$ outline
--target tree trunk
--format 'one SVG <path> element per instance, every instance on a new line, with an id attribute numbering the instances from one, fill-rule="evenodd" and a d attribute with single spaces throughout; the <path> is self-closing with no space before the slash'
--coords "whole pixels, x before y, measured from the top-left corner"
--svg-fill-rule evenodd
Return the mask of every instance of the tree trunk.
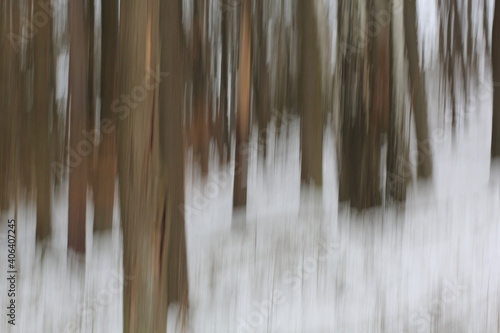
<path id="1" fill-rule="evenodd" d="M 236 125 L 235 169 L 233 199 L 233 208 L 238 208 L 245 207 L 247 202 L 248 153 L 249 129 L 250 91 L 251 43 L 251 5 L 250 0 L 244 0 L 241 6 L 241 21 L 240 34 L 239 57 L 238 94 L 237 106 Z"/>
<path id="2" fill-rule="evenodd" d="M 492 48 L 493 88 L 493 109 L 492 132 L 491 157 L 494 159 L 500 158 L 500 1 L 497 0 L 495 4 L 492 38 Z"/>
<path id="3" fill-rule="evenodd" d="M 134 0 L 122 0 L 120 12 L 120 42 L 119 89 L 120 95 L 132 96 L 134 106 L 120 108 L 125 112 L 120 120 L 118 165 L 120 188 L 121 214 L 123 223 L 124 259 L 124 274 L 134 276 L 134 280 L 124 287 L 124 332 L 164 332 L 166 328 L 167 307 L 170 300 L 181 300 L 183 311 L 187 305 L 187 271 L 184 229 L 181 212 L 176 204 L 184 202 L 183 173 L 184 156 L 182 131 L 184 76 L 183 62 L 185 55 L 182 51 L 180 40 L 183 34 L 181 22 L 181 1 L 161 1 L 161 9 L 157 0 L 138 1 Z M 158 65 L 158 21 L 160 11 L 162 18 L 161 22 L 162 40 L 162 74 Z M 139 90 L 144 98 L 134 98 Z M 161 153 L 166 153 L 162 159 Z"/>
<path id="4" fill-rule="evenodd" d="M 340 96 L 341 128 L 339 192 L 339 198 L 340 202 L 349 201 L 351 206 L 361 210 L 376 206 L 381 204 L 380 183 L 380 137 L 383 132 L 382 128 L 387 110 L 387 102 L 382 98 L 376 104 L 372 99 L 373 92 L 377 93 L 372 81 L 380 79 L 371 73 L 373 66 L 373 46 L 368 45 L 368 38 L 361 39 L 354 31 L 361 31 L 365 36 L 371 34 L 362 29 L 368 29 L 366 24 L 371 18 L 369 13 L 372 9 L 370 1 L 355 2 L 345 1 L 339 1 L 339 7 L 338 16 L 343 17 L 339 26 L 339 68 L 342 85 Z M 381 38 L 377 44 L 381 50 L 380 56 L 381 62 L 386 61 L 387 54 L 384 54 L 382 45 L 386 45 Z M 379 93 L 384 96 L 384 88 Z"/>
<path id="5" fill-rule="evenodd" d="M 34 94 L 33 106 L 35 130 L 36 145 L 35 152 L 35 164 L 37 217 L 36 236 L 39 241 L 45 240 L 50 236 L 51 230 L 51 174 L 50 170 L 51 154 L 49 143 L 49 120 L 51 116 L 52 109 L 50 96 L 52 93 L 50 72 L 51 68 L 51 24 L 52 24 L 50 15 L 47 15 L 47 24 L 38 27 L 38 32 L 34 37 L 34 74 L 33 78 L 34 82 L 33 90 Z M 42 6 L 42 2 L 34 1 L 33 13 L 43 12 Z"/>
<path id="6" fill-rule="evenodd" d="M 221 62 L 221 81 L 220 104 L 219 116 L 222 124 L 221 134 L 221 138 L 219 139 L 222 143 L 221 148 L 223 153 L 225 148 L 225 156 L 222 156 L 222 162 L 227 162 L 230 157 L 230 152 L 231 144 L 229 126 L 229 105 L 228 98 L 230 93 L 229 88 L 229 41 L 231 25 L 231 13 L 224 7 L 221 14 L 222 15 L 221 40 L 222 47 Z"/>
<path id="7" fill-rule="evenodd" d="M 267 40 L 266 35 L 267 33 L 263 9 L 264 1 L 256 1 L 256 16 L 254 19 L 256 27 L 255 32 L 252 36 L 252 49 L 255 60 L 252 62 L 256 67 L 253 71 L 253 88 L 255 99 L 255 112 L 258 124 L 259 132 L 258 138 L 259 142 L 259 151 L 261 147 L 265 159 L 266 158 L 269 141 L 267 128 L 271 120 L 270 109 L 269 74 L 269 70 L 267 64 Z M 279 82 L 284 85 L 287 82 Z"/>
<path id="8" fill-rule="evenodd" d="M 322 186 L 322 164 L 323 130 L 322 100 L 320 56 L 316 16 L 314 10 L 314 4 L 308 0 L 300 0 L 297 6 L 299 30 L 301 34 L 301 47 L 299 83 L 299 109 L 301 113 L 301 179 L 303 184 L 308 184 L 311 182 L 318 187 Z"/>
<path id="9" fill-rule="evenodd" d="M 405 52 L 403 24 L 404 26 L 402 15 L 394 15 L 390 22 L 390 92 L 390 103 L 387 156 L 386 199 L 398 202 L 402 202 L 406 200 L 406 192 L 407 186 L 411 179 L 412 171 L 409 161 L 409 113 L 406 106 L 406 86 L 408 79 L 404 73 L 406 65 L 404 56 Z"/>
<path id="10" fill-rule="evenodd" d="M 408 59 L 408 71 L 410 82 L 411 99 L 412 99 L 416 132 L 418 152 L 418 159 L 417 174 L 419 178 L 428 178 L 432 176 L 432 155 L 428 132 L 427 101 L 425 82 L 425 76 L 419 67 L 417 26 L 416 5 L 414 1 L 404 3 L 405 39 L 406 48 Z M 454 99 L 451 103 L 455 104 Z"/>
<path id="11" fill-rule="evenodd" d="M 160 30 L 162 35 L 161 44 L 161 67 L 162 71 L 170 74 L 160 86 L 160 124 L 162 128 L 160 135 L 162 161 L 166 168 L 166 177 L 167 193 L 166 202 L 168 209 L 165 215 L 164 237 L 167 243 L 165 248 L 168 252 L 167 264 L 161 267 L 167 269 L 168 291 L 168 303 L 175 302 L 180 302 L 183 318 L 183 324 L 185 324 L 188 302 L 187 254 L 186 250 L 184 213 L 185 193 L 184 183 L 185 179 L 185 172 L 184 165 L 185 161 L 183 116 L 184 112 L 184 88 L 186 80 L 186 48 L 183 36 L 182 17 L 181 12 L 182 4 L 181 0 L 162 1 L 160 12 L 165 19 L 161 20 Z"/>
<path id="12" fill-rule="evenodd" d="M 89 27 L 85 19 L 85 5 L 84 0 L 75 0 L 68 3 L 68 18 L 70 34 L 70 56 L 69 79 L 71 103 L 70 110 L 70 138 L 69 175 L 68 248 L 80 254 L 85 254 L 85 234 L 88 164 L 88 156 L 92 153 L 93 144 L 84 134 L 87 129 L 89 104 L 88 99 L 88 49 L 89 45 L 88 32 Z"/>
<path id="13" fill-rule="evenodd" d="M 95 177 L 94 192 L 95 211 L 94 216 L 94 231 L 101 231 L 110 230 L 112 226 L 115 185 L 117 165 L 117 143 L 116 118 L 112 110 L 112 104 L 116 97 L 116 78 L 118 58 L 117 59 L 118 17 L 118 0 L 108 0 L 100 4 L 102 7 L 102 17 L 105 18 L 102 22 L 102 40 L 101 57 L 102 61 L 101 80 L 101 103 L 100 126 L 101 139 L 98 151 L 98 157 Z"/>

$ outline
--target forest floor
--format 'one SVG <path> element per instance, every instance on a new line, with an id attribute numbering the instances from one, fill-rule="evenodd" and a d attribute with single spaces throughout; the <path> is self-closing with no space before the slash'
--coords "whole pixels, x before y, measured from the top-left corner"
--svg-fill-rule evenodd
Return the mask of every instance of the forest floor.
<path id="1" fill-rule="evenodd" d="M 246 213 L 237 212 L 232 216 L 232 170 L 211 163 L 209 178 L 202 181 L 196 168 L 188 169 L 186 215 L 190 302 L 188 332 L 198 333 L 269 332 L 311 332 L 500 332 L 500 170 L 490 170 L 491 111 L 468 112 L 455 136 L 449 131 L 434 131 L 441 126 L 437 117 L 430 117 L 434 167 L 433 181 L 426 184 L 416 182 L 409 188 L 407 202 L 400 206 L 388 206 L 362 213 L 338 206 L 333 136 L 328 130 L 324 145 L 324 186 L 320 192 L 300 188 L 298 122 L 292 120 L 276 144 L 271 145 L 265 162 L 252 151 L 250 161 L 248 207 Z M 122 255 L 118 203 L 116 203 L 114 227 L 111 233 L 96 237 L 92 235 L 92 205 L 87 210 L 87 265 L 67 259 L 67 184 L 55 196 L 52 240 L 44 254 L 35 245 L 35 206 L 21 202 L 18 211 L 16 305 L 16 327 L 7 324 L 7 278 L 0 278 L 1 306 L 4 312 L 0 325 L 1 332 L 122 332 L 122 284 L 134 278 L 123 276 L 121 267 Z M 4 259 L 0 260 L 0 272 L 7 272 L 6 230 L 3 223 L 0 232 L 0 249 L 4 249 Z M 171 306 L 167 332 L 180 332 L 176 308 Z M 477 95 L 476 110 L 490 110 L 491 95 Z M 15 213 L 12 209 L 1 216 L 2 220 L 13 217 Z M 238 229 L 231 228 L 232 220 L 240 224 Z"/>

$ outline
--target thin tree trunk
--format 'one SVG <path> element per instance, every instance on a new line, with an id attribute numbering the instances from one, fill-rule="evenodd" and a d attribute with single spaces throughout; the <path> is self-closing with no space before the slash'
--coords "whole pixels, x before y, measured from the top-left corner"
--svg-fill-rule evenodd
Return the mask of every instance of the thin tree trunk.
<path id="1" fill-rule="evenodd" d="M 94 32 L 95 20 L 95 4 L 94 0 L 87 0 L 87 6 L 86 25 L 88 28 L 88 84 L 87 92 L 88 98 L 88 126 L 89 133 L 95 133 L 97 124 L 96 123 L 96 107 L 95 74 L 95 53 L 94 46 L 95 36 Z M 89 170 L 89 186 L 93 187 L 94 172 L 95 172 L 98 154 L 97 156 L 98 151 L 96 148 L 98 144 L 96 136 L 89 139 L 93 147 L 91 157 L 90 155 L 88 164 Z"/>
<path id="2" fill-rule="evenodd" d="M 406 106 L 406 88 L 407 76 L 404 74 L 406 65 L 404 58 L 405 45 L 404 44 L 403 21 L 401 16 L 395 16 L 390 21 L 390 85 L 390 104 L 387 155 L 386 199 L 391 199 L 397 202 L 402 202 L 406 200 L 406 192 L 407 186 L 411 179 L 412 171 L 409 162 L 409 113 Z"/>
<path id="3" fill-rule="evenodd" d="M 34 82 L 33 90 L 34 94 L 33 107 L 34 116 L 36 145 L 35 152 L 36 169 L 35 173 L 36 181 L 36 194 L 37 216 L 36 236 L 38 241 L 42 241 L 48 238 L 51 232 L 51 174 L 50 170 L 51 154 L 49 143 L 49 121 L 52 110 L 50 96 L 52 93 L 50 69 L 51 71 L 51 16 L 47 15 L 47 24 L 43 25 L 38 28 L 38 33 L 33 37 L 34 41 L 34 74 L 33 78 Z M 43 12 L 42 6 L 41 2 L 35 1 L 33 11 L 35 13 Z"/>
<path id="4" fill-rule="evenodd" d="M 271 119 L 270 114 L 269 72 L 266 59 L 267 57 L 267 48 L 266 50 L 267 40 L 266 36 L 267 32 L 264 26 L 264 9 L 263 11 L 264 1 L 256 1 L 256 16 L 254 20 L 256 27 L 255 32 L 252 36 L 252 44 L 253 54 L 255 58 L 254 64 L 256 64 L 257 70 L 253 70 L 253 89 L 255 97 L 255 112 L 258 123 L 259 133 L 259 150 L 261 142 L 264 145 L 262 146 L 264 158 L 266 158 L 269 142 L 268 131 L 266 131 Z M 284 85 L 286 82 L 281 81 L 280 84 Z"/>
<path id="5" fill-rule="evenodd" d="M 500 158 L 500 1 L 497 0 L 495 4 L 492 38 L 492 53 L 493 81 L 493 109 L 492 132 L 491 157 L 494 159 Z"/>
<path id="6" fill-rule="evenodd" d="M 229 90 L 229 35 L 231 27 L 230 22 L 230 13 L 227 8 L 222 8 L 221 13 L 222 17 L 221 38 L 222 49 L 221 60 L 221 84 L 219 117 L 221 118 L 222 125 L 220 141 L 221 139 L 225 152 L 225 156 L 223 156 L 223 162 L 228 162 L 230 155 L 230 147 L 231 147 L 229 127 L 229 104 L 228 99 L 230 91 Z"/>
<path id="7" fill-rule="evenodd" d="M 69 77 L 71 105 L 70 110 L 70 159 L 68 224 L 68 248 L 73 250 L 77 253 L 85 254 L 85 232 L 88 167 L 88 156 L 93 152 L 92 143 L 83 134 L 87 130 L 89 105 L 88 96 L 88 32 L 88 24 L 85 19 L 85 5 L 84 0 L 75 0 L 68 3 L 68 18 L 70 34 L 70 56 Z"/>
<path id="8" fill-rule="evenodd" d="M 300 0 L 297 6 L 299 30 L 301 33 L 301 55 L 299 85 L 299 109 L 301 113 L 301 179 L 303 184 L 308 184 L 312 182 L 318 187 L 322 186 L 322 160 L 323 138 L 323 129 L 321 77 L 321 73 L 318 34 L 316 16 L 314 12 L 314 4 L 308 0 Z"/>
<path id="9" fill-rule="evenodd" d="M 206 61 L 207 53 L 207 42 L 206 21 L 204 18 L 204 10 L 208 10 L 208 5 L 204 1 L 194 0 L 192 37 L 191 45 L 192 67 L 191 73 L 193 89 L 193 98 L 192 96 L 193 105 L 190 137 L 192 140 L 194 153 L 201 166 L 202 175 L 206 177 L 208 173 L 209 161 L 209 151 L 211 119 L 211 104 L 208 97 L 207 84 L 208 62 Z"/>
<path id="10" fill-rule="evenodd" d="M 237 105 L 236 126 L 235 170 L 233 197 L 233 208 L 238 208 L 245 207 L 247 202 L 248 155 L 249 125 L 250 97 L 250 69 L 251 65 L 250 61 L 251 55 L 251 5 L 250 0 L 245 0 L 241 6 L 241 23 L 240 34 L 239 57 L 238 97 Z"/>
<path id="11" fill-rule="evenodd" d="M 115 115 L 112 111 L 112 104 L 116 97 L 116 78 L 118 58 L 117 59 L 118 17 L 118 0 L 108 0 L 101 3 L 102 9 L 102 17 L 106 19 L 102 21 L 102 40 L 101 57 L 102 61 L 101 82 L 101 112 L 100 116 L 101 132 L 101 141 L 98 150 L 98 155 L 97 166 L 95 175 L 94 194 L 95 207 L 94 220 L 94 231 L 99 231 L 110 230 L 112 226 L 115 185 L 117 166 L 117 142 L 116 119 Z"/>
<path id="12" fill-rule="evenodd" d="M 8 161 L 7 157 L 9 154 L 9 139 L 10 139 L 8 131 L 9 127 L 8 115 L 8 101 L 7 86 L 8 78 L 7 74 L 9 54 L 11 52 L 11 48 L 8 44 L 6 31 L 8 31 L 8 1 L 3 1 L 0 5 L 0 117 L 4 120 L 0 122 L 0 159 L 3 161 Z M 5 190 L 0 191 L 0 211 L 8 208 L 9 199 L 7 193 L 9 192 L 7 187 L 8 181 L 8 167 L 7 163 L 0 163 L 0 188 Z"/>
<path id="13" fill-rule="evenodd" d="M 410 82 L 410 89 L 412 96 L 417 142 L 418 152 L 418 161 L 417 174 L 419 178 L 428 178 L 432 176 L 432 155 L 428 132 L 427 99 L 425 83 L 425 76 L 419 67 L 417 29 L 416 4 L 413 0 L 404 3 L 405 39 L 406 49 L 408 57 L 408 71 Z M 454 88 L 452 85 L 452 91 L 454 94 Z M 451 103 L 455 104 L 454 99 Z M 452 113 L 455 115 L 455 111 Z"/>

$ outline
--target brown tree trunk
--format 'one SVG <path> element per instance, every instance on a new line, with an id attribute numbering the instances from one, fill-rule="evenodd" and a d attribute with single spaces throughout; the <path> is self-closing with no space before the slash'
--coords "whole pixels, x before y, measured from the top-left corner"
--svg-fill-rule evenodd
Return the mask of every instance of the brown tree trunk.
<path id="1" fill-rule="evenodd" d="M 409 160 L 409 111 L 406 106 L 406 90 L 407 76 L 404 74 L 406 65 L 404 58 L 404 53 L 405 47 L 404 43 L 403 22 L 402 17 L 394 15 L 393 19 L 390 20 L 390 27 L 389 38 L 390 44 L 389 48 L 390 62 L 390 101 L 387 156 L 386 198 L 397 202 L 402 202 L 406 200 L 406 192 L 407 186 L 411 179 L 412 169 Z"/>
<path id="2" fill-rule="evenodd" d="M 312 182 L 318 187 L 322 186 L 322 160 L 323 138 L 323 126 L 321 86 L 321 74 L 318 36 L 316 16 L 314 12 L 314 4 L 308 0 L 300 0 L 297 6 L 299 30 L 301 33 L 301 54 L 299 86 L 299 109 L 301 113 L 301 179 L 303 184 L 308 184 Z"/>
<path id="3" fill-rule="evenodd" d="M 120 12 L 120 41 L 119 90 L 120 94 L 131 96 L 135 106 L 127 109 L 119 124 L 119 168 L 121 213 L 123 224 L 124 256 L 124 274 L 135 277 L 124 289 L 124 332 L 165 332 L 167 307 L 170 301 L 180 301 L 183 311 L 187 306 L 187 266 L 183 217 L 181 209 L 184 201 L 184 188 L 183 101 L 185 80 L 184 61 L 185 55 L 182 42 L 181 1 L 162 1 L 160 8 L 157 0 L 140 1 L 134 0 L 122 0 Z M 161 35 L 162 39 L 161 58 L 162 72 L 158 65 L 158 43 L 159 13 L 161 13 Z M 146 98 L 134 99 L 140 89 Z"/>
<path id="4" fill-rule="evenodd" d="M 160 124 L 163 130 L 160 135 L 162 160 L 166 167 L 167 195 L 166 202 L 168 209 L 165 214 L 165 226 L 164 237 L 167 243 L 168 256 L 166 266 L 168 283 L 168 302 L 180 302 L 183 315 L 184 324 L 188 303 L 187 254 L 186 251 L 184 209 L 185 197 L 184 183 L 185 179 L 184 169 L 185 157 L 183 138 L 184 91 L 184 85 L 186 81 L 186 65 L 185 60 L 186 50 L 181 19 L 182 2 L 178 0 L 173 1 L 161 2 L 161 16 L 169 19 L 161 21 L 160 31 L 162 35 L 161 44 L 161 70 L 170 74 L 160 86 Z"/>
<path id="5" fill-rule="evenodd" d="M 10 135 L 9 130 L 10 126 L 9 122 L 8 101 L 8 91 L 7 91 L 9 79 L 7 74 L 9 57 L 9 53 L 11 52 L 11 48 L 8 44 L 7 33 L 8 22 L 9 2 L 4 0 L 0 5 L 0 116 L 2 120 L 0 123 L 0 158 L 3 162 L 0 165 L 0 188 L 2 189 L 0 192 L 0 211 L 8 208 L 9 197 L 8 196 L 8 164 L 4 161 L 7 161 L 10 154 L 9 147 Z"/>
<path id="6" fill-rule="evenodd" d="M 427 99 L 425 83 L 425 76 L 419 67 L 417 28 L 416 5 L 414 1 L 404 3 L 405 39 L 406 48 L 408 59 L 408 71 L 410 82 L 410 89 L 412 97 L 415 124 L 418 150 L 418 159 L 417 174 L 419 178 L 428 178 L 432 176 L 432 155 L 428 132 Z M 451 90 L 454 91 L 454 86 Z M 455 104 L 454 100 L 451 101 Z"/>
<path id="7" fill-rule="evenodd" d="M 98 150 L 98 155 L 96 171 L 94 178 L 94 200 L 95 204 L 94 221 L 94 231 L 101 231 L 110 230 L 112 226 L 115 184 L 117 165 L 117 142 L 116 119 L 115 115 L 112 111 L 112 104 L 116 97 L 116 77 L 118 60 L 117 56 L 118 22 L 118 0 L 107 0 L 101 4 L 102 8 L 102 17 L 105 18 L 102 22 L 101 77 L 101 103 L 100 126 L 101 141 Z"/>
<path id="8" fill-rule="evenodd" d="M 255 98 L 255 112 L 258 124 L 259 132 L 258 138 L 259 142 L 259 154 L 261 148 L 265 159 L 269 142 L 268 131 L 266 130 L 269 125 L 271 119 L 270 110 L 269 73 L 266 59 L 267 57 L 267 51 L 266 47 L 267 43 L 264 14 L 263 5 L 263 1 L 256 1 L 256 16 L 254 19 L 256 27 L 255 32 L 252 36 L 252 43 L 253 55 L 255 59 L 252 63 L 257 67 L 253 71 L 253 90 Z M 286 82 L 281 81 L 280 84 L 286 84 Z"/>
<path id="9" fill-rule="evenodd" d="M 49 121 L 52 109 L 50 96 L 52 93 L 50 69 L 51 71 L 51 24 L 52 24 L 50 15 L 47 15 L 47 24 L 40 26 L 37 33 L 33 36 L 34 42 L 34 74 L 33 78 L 34 82 L 33 90 L 34 94 L 33 107 L 35 130 L 36 145 L 35 152 L 35 163 L 37 219 L 36 234 L 37 239 L 41 241 L 46 239 L 50 236 L 51 230 L 51 174 L 50 170 L 51 156 L 51 151 L 49 145 Z M 42 2 L 34 1 L 33 13 L 43 13 Z"/>
<path id="10" fill-rule="evenodd" d="M 84 0 L 75 0 L 68 3 L 68 18 L 70 34 L 70 57 L 69 74 L 70 96 L 71 100 L 70 107 L 70 152 L 69 175 L 68 248 L 80 254 L 85 254 L 85 232 L 88 166 L 88 159 L 93 150 L 93 144 L 84 134 L 87 129 L 89 104 L 88 97 L 88 52 L 89 44 L 88 31 L 89 27 L 85 19 L 85 5 Z"/>
<path id="11" fill-rule="evenodd" d="M 497 0 L 495 4 L 492 38 L 492 49 L 493 89 L 493 109 L 492 132 L 491 157 L 495 159 L 500 157 L 500 1 Z"/>
<path id="12" fill-rule="evenodd" d="M 231 17 L 231 12 L 229 12 L 227 8 L 222 8 L 221 13 L 222 17 L 221 38 L 222 49 L 221 60 L 221 84 L 220 101 L 219 118 L 218 120 L 221 124 L 220 135 L 219 139 L 221 143 L 219 148 L 223 151 L 219 153 L 222 155 L 225 148 L 225 156 L 222 156 L 222 162 L 227 162 L 230 156 L 230 152 L 231 144 L 229 128 L 229 118 L 228 114 L 229 108 L 228 98 L 229 94 L 229 41 L 231 25 L 230 23 Z"/>
<path id="13" fill-rule="evenodd" d="M 246 206 L 247 200 L 248 155 L 249 129 L 250 93 L 251 41 L 251 5 L 250 0 L 244 0 L 241 6 L 241 20 L 240 35 L 239 58 L 238 94 L 236 124 L 235 170 L 233 197 L 233 208 L 242 208 Z"/>
<path id="14" fill-rule="evenodd" d="M 382 128 L 384 121 L 387 105 L 383 98 L 384 88 L 379 92 L 381 96 L 380 103 L 374 103 L 371 96 L 375 90 L 373 80 L 380 79 L 372 76 L 370 68 L 374 67 L 373 60 L 373 48 L 368 43 L 368 39 L 361 39 L 354 31 L 366 33 L 367 25 L 361 23 L 372 19 L 368 15 L 372 8 L 369 1 L 356 2 L 344 1 L 339 1 L 339 14 L 342 18 L 339 31 L 339 63 L 342 82 L 340 107 L 341 117 L 341 128 L 339 192 L 339 202 L 350 201 L 351 206 L 361 210 L 376 206 L 381 204 L 380 183 L 380 136 L 383 132 Z M 383 50 L 383 33 L 376 43 L 382 50 L 379 56 L 382 63 L 387 60 Z"/>

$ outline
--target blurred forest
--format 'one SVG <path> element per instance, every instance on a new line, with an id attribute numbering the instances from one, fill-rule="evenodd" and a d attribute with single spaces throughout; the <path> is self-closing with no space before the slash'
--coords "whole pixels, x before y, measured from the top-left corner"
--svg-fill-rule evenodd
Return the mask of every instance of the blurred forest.
<path id="1" fill-rule="evenodd" d="M 246 210 L 249 154 L 255 148 L 259 159 L 270 159 L 268 152 L 279 137 L 289 137 L 289 120 L 300 121 L 301 188 L 318 189 L 323 185 L 323 144 L 326 131 L 333 132 L 339 187 L 327 191 L 338 191 L 339 203 L 361 211 L 374 207 L 398 206 L 406 200 L 407 187 L 413 182 L 433 182 L 433 156 L 429 125 L 429 107 L 426 80 L 438 81 L 441 119 L 453 119 L 443 125 L 455 134 L 468 125 L 456 105 L 467 102 L 478 85 L 480 67 L 492 65 L 493 109 L 491 159 L 500 158 L 500 19 L 500 1 L 492 8 L 487 0 L 435 0 L 438 5 L 438 62 L 430 74 L 419 34 L 417 1 L 389 0 L 288 1 L 227 0 L 1 0 L 0 15 L 0 210 L 17 209 L 21 200 L 36 201 L 36 243 L 43 248 L 51 237 L 53 197 L 68 185 L 68 251 L 85 262 L 86 206 L 94 205 L 93 233 L 105 233 L 112 228 L 114 200 L 118 197 L 123 235 L 123 274 L 137 277 L 123 288 L 124 332 L 165 332 L 167 307 L 173 303 L 181 304 L 183 324 L 189 311 L 189 296 L 184 206 L 187 163 L 194 160 L 195 171 L 206 177 L 213 162 L 234 167 L 233 210 L 237 215 Z M 246 219 L 234 218 L 233 227 L 244 232 Z M 411 146 L 416 147 L 418 158 L 410 158 Z M 493 13 L 492 30 L 486 13 Z M 479 54 L 489 55 L 484 66 Z M 252 136 L 257 137 L 258 145 L 253 145 Z M 334 26 L 330 15 L 337 15 Z"/>

